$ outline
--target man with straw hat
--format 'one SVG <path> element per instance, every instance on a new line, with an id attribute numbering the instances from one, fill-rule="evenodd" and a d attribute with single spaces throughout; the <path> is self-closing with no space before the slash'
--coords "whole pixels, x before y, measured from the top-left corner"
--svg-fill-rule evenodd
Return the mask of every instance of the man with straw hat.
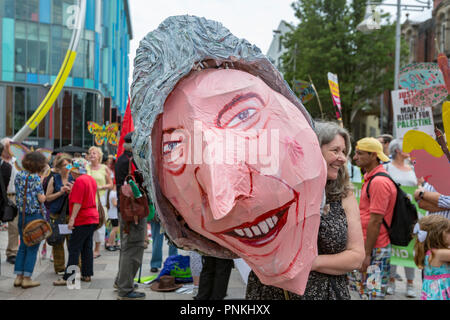
<path id="1" fill-rule="evenodd" d="M 362 299 L 384 299 L 386 292 L 389 279 L 390 269 L 390 258 L 391 248 L 388 231 L 383 224 L 383 218 L 389 226 L 392 220 L 393 212 L 396 200 L 397 190 L 393 182 L 387 177 L 379 176 L 371 181 L 370 190 L 370 199 L 367 195 L 367 187 L 368 183 L 375 174 L 380 173 L 388 174 L 381 163 L 389 161 L 389 157 L 384 154 L 382 144 L 376 138 L 369 137 L 361 139 L 357 143 L 354 158 L 356 165 L 365 171 L 359 206 L 365 244 L 366 257 L 360 270 L 350 274 L 351 287 L 359 292 Z"/>

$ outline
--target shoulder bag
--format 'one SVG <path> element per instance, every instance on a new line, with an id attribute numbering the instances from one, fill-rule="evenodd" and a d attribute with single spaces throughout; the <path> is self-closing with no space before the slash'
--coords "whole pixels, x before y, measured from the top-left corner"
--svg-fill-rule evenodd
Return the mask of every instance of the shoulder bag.
<path id="1" fill-rule="evenodd" d="M 119 210 L 121 215 L 122 220 L 125 222 L 135 222 L 143 218 L 147 218 L 150 212 L 148 199 L 144 190 L 138 187 L 141 194 L 141 196 L 136 199 L 131 188 L 130 181 L 131 179 L 136 184 L 135 178 L 133 177 L 131 168 L 132 158 L 129 161 L 129 169 L 128 174 L 125 179 L 127 184 L 122 185 L 119 191 L 119 198 L 120 206 Z"/>
<path id="2" fill-rule="evenodd" d="M 100 195 L 98 190 L 97 188 L 97 192 L 98 202 L 97 208 L 99 215 L 99 222 L 96 228 L 96 230 L 100 229 L 105 223 L 106 217 L 106 215 L 102 204 L 101 201 Z"/>
<path id="3" fill-rule="evenodd" d="M 66 224 L 67 224 L 66 217 L 67 217 L 66 213 L 69 202 L 68 196 L 67 195 L 62 208 L 62 210 L 57 217 L 53 218 L 53 215 L 50 215 L 49 222 L 50 226 L 52 230 L 52 234 L 46 239 L 47 243 L 52 246 L 59 244 L 63 242 L 66 236 L 67 235 L 61 234 L 60 235 L 59 229 L 59 225 Z"/>
<path id="4" fill-rule="evenodd" d="M 27 193 L 28 179 L 29 175 L 27 175 L 26 180 L 24 194 L 23 203 L 22 222 L 22 226 L 23 240 L 26 246 L 33 246 L 38 244 L 47 238 L 52 234 L 52 230 L 50 224 L 46 220 L 42 219 L 38 219 L 31 221 L 25 225 L 25 220 L 26 198 Z M 44 215 L 42 211 L 42 206 L 40 203 L 40 210 L 43 217 Z"/>
<path id="5" fill-rule="evenodd" d="M 3 200 L 3 208 L 0 208 L 0 220 L 3 222 L 9 222 L 14 220 L 18 213 L 18 211 L 17 207 L 7 196 L 7 192 L 6 188 L 4 184 L 3 176 L 0 171 L 0 184 Z M 0 169 L 3 163 L 3 162 L 4 161 L 0 162 Z"/>

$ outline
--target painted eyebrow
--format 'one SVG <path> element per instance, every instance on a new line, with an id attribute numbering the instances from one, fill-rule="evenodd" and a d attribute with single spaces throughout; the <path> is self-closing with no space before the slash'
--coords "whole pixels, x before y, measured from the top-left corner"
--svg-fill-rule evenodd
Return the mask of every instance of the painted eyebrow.
<path id="1" fill-rule="evenodd" d="M 165 129 L 162 131 L 163 135 L 166 134 L 170 134 L 179 129 L 184 129 L 184 127 L 182 126 L 178 126 L 180 127 L 173 127 Z"/>
<path id="2" fill-rule="evenodd" d="M 261 103 L 261 104 L 265 104 L 264 103 L 262 99 L 258 94 L 252 92 L 241 95 L 236 96 L 220 110 L 216 121 L 216 123 L 217 127 L 222 128 L 221 119 L 223 115 L 224 114 L 234 106 L 239 103 L 246 100 L 253 98 L 257 98 Z"/>

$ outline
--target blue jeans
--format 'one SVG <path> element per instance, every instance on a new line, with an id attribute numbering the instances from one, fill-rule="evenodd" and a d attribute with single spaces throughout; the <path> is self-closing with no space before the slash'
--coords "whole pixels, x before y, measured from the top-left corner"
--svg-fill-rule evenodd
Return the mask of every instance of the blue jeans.
<path id="1" fill-rule="evenodd" d="M 164 234 L 160 233 L 160 222 L 151 221 L 150 224 L 151 224 L 152 244 L 152 256 L 150 264 L 150 268 L 161 268 L 162 264 L 162 250 L 163 246 Z M 169 245 L 169 256 L 175 255 L 179 254 L 178 253 L 177 247 L 173 246 L 174 245 Z"/>
<path id="2" fill-rule="evenodd" d="M 40 244 L 35 245 L 30 247 L 26 246 L 23 240 L 22 223 L 22 215 L 20 212 L 18 215 L 18 227 L 20 239 L 20 243 L 16 258 L 14 270 L 14 274 L 18 275 L 22 275 L 26 277 L 31 277 L 34 270 L 35 265 Z M 31 221 L 38 219 L 42 219 L 42 214 L 34 214 L 32 215 L 25 215 L 25 225 Z"/>

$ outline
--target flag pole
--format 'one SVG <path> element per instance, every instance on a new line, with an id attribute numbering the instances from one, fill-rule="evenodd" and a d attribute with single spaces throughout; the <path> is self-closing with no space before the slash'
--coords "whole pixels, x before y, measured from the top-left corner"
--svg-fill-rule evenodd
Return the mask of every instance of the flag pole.
<path id="1" fill-rule="evenodd" d="M 324 117 L 323 111 L 320 99 L 317 91 L 310 76 L 311 75 L 308 75 L 310 82 L 311 85 L 314 91 L 317 98 L 321 114 L 321 118 L 323 121 Z"/>

